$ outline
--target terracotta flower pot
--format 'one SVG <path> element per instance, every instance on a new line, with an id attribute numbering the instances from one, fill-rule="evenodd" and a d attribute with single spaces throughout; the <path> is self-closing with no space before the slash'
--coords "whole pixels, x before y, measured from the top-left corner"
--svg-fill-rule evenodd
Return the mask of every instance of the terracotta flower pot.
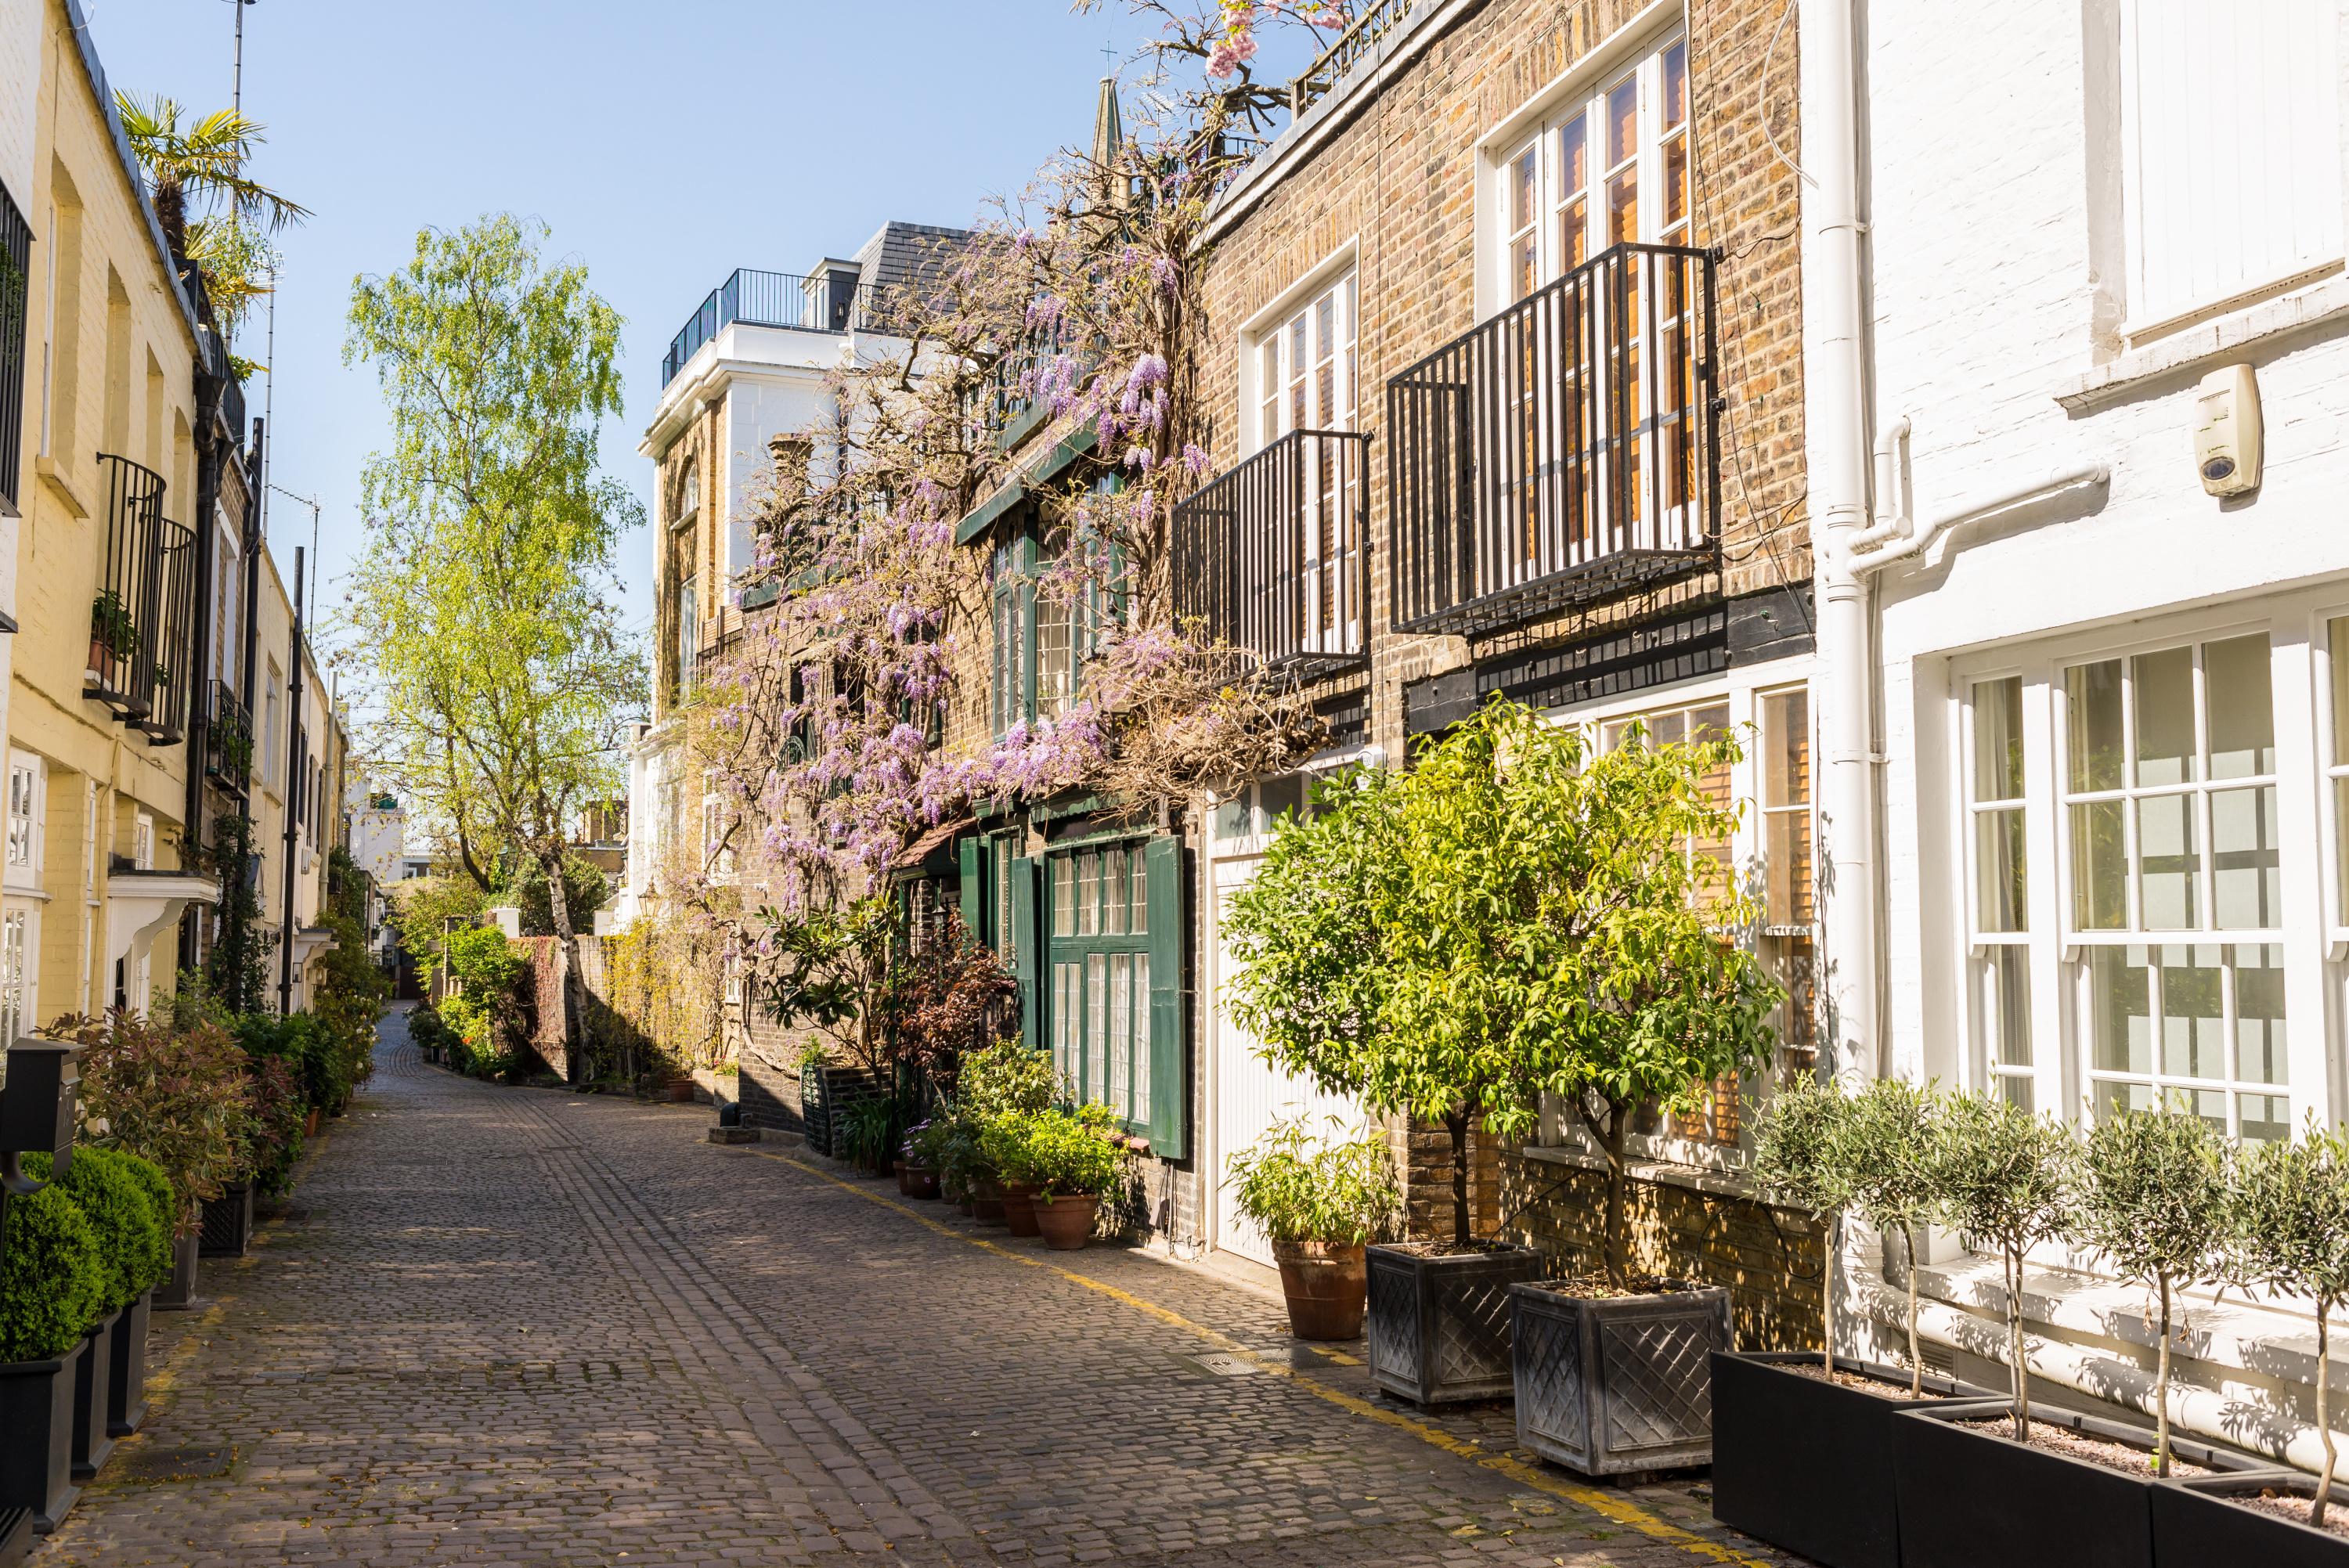
<path id="1" fill-rule="evenodd" d="M 909 1166 L 905 1161 L 899 1159 L 892 1161 L 893 1170 L 896 1179 L 898 1190 L 901 1195 L 911 1196 L 913 1191 L 909 1182 Z"/>
<path id="2" fill-rule="evenodd" d="M 973 1218 L 980 1224 L 1000 1226 L 1008 1223 L 1004 1189 L 1000 1183 L 991 1179 L 980 1179 L 974 1182 L 971 1196 Z"/>
<path id="3" fill-rule="evenodd" d="M 1363 1244 L 1301 1241 L 1275 1243 L 1273 1248 L 1294 1337 L 1316 1341 L 1352 1340 L 1361 1336 L 1367 1305 L 1367 1267 Z"/>
<path id="4" fill-rule="evenodd" d="M 319 1132 L 322 1118 L 320 1110 L 315 1106 L 307 1109 L 305 1116 L 304 1130 L 305 1138 L 316 1138 Z"/>
<path id="5" fill-rule="evenodd" d="M 941 1195 L 940 1175 L 936 1171 L 908 1163 L 900 1166 L 901 1189 L 906 1195 L 921 1200 L 938 1200 Z"/>
<path id="6" fill-rule="evenodd" d="M 666 1086 L 667 1098 L 673 1103 L 692 1103 L 696 1098 L 696 1083 L 689 1078 L 670 1078 Z"/>
<path id="7" fill-rule="evenodd" d="M 1038 1190 L 1032 1183 L 1007 1182 L 1003 1184 L 1003 1207 L 1005 1221 L 1014 1236 L 1035 1237 L 1040 1234 L 1035 1212 L 1034 1199 Z"/>
<path id="8" fill-rule="evenodd" d="M 1050 1249 L 1063 1251 L 1081 1251 L 1092 1235 L 1098 1212 L 1098 1198 L 1090 1194 L 1062 1194 L 1049 1198 L 1038 1197 L 1030 1207 L 1041 1236 Z"/>

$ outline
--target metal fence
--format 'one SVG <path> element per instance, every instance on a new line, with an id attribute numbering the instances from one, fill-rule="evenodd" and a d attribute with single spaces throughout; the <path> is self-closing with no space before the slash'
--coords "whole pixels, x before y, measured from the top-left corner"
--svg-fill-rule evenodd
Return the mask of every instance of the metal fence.
<path id="1" fill-rule="evenodd" d="M 1720 496 L 1714 256 L 1708 250 L 1624 244 L 1609 250 L 1392 377 L 1387 391 L 1393 618 L 1398 629 L 1474 634 L 1512 626 L 1632 587 L 1693 573 L 1716 559 Z"/>
<path id="2" fill-rule="evenodd" d="M 20 468 L 26 393 L 27 314 L 31 238 L 28 223 L 4 187 L 0 187 L 0 501 L 17 508 L 22 502 Z"/>
<path id="3" fill-rule="evenodd" d="M 1348 73 L 1368 57 L 1383 39 L 1422 8 L 1433 8 L 1438 0 L 1372 0 L 1340 35 L 1304 71 L 1291 80 L 1288 91 L 1292 117 L 1299 116 L 1342 81 Z"/>
<path id="4" fill-rule="evenodd" d="M 93 604 L 86 683 L 88 692 L 159 745 L 183 740 L 189 693 L 196 680 L 192 655 L 195 537 L 191 530 L 161 516 L 165 481 L 153 471 L 124 457 L 100 453 L 107 488 L 107 540 L 104 574 Z"/>
<path id="5" fill-rule="evenodd" d="M 847 270 L 814 274 L 795 274 L 739 268 L 708 297 L 674 338 L 663 364 L 662 384 L 666 386 L 702 346 L 726 326 L 735 323 L 840 334 L 864 325 L 873 306 L 872 291 L 859 285 L 856 273 Z"/>
<path id="6" fill-rule="evenodd" d="M 1369 559 L 1368 436 L 1349 431 L 1298 430 L 1282 437 L 1175 507 L 1173 546 L 1177 614 L 1198 623 L 1211 640 L 1247 654 L 1259 666 L 1311 673 L 1361 664 L 1368 647 Z"/>

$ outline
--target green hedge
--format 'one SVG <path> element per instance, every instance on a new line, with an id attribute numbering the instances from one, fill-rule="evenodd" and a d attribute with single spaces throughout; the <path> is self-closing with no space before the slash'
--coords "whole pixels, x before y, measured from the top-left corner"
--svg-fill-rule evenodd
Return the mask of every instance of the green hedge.
<path id="1" fill-rule="evenodd" d="M 0 1262 L 0 1363 L 51 1360 L 67 1354 L 107 1309 L 105 1302 L 110 1274 L 93 1225 L 61 1183 L 8 1202 L 6 1251 Z"/>
<path id="2" fill-rule="evenodd" d="M 126 1305 L 170 1272 L 171 1251 L 168 1223 L 169 1200 L 160 1213 L 147 1184 L 129 1167 L 134 1163 L 145 1165 L 160 1180 L 160 1171 L 137 1157 L 100 1146 L 78 1146 L 60 1185 L 90 1224 L 104 1267 L 99 1314 Z M 26 1171 L 39 1181 L 50 1180 L 51 1161 L 48 1154 L 36 1152 L 25 1157 Z"/>

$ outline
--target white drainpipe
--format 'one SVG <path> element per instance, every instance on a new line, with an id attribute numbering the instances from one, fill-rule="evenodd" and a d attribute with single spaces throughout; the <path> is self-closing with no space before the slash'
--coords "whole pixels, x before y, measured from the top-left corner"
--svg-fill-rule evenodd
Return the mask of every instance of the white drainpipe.
<path id="1" fill-rule="evenodd" d="M 1821 669 L 1819 741 L 1824 757 L 1820 799 L 1826 1066 L 1852 1088 L 1877 1075 L 1880 961 L 1878 921 L 1870 608 L 1866 583 L 1851 564 L 1855 540 L 1869 524 L 1861 218 L 1859 211 L 1854 0 L 1801 0 L 1798 21 L 1804 163 L 1807 181 L 1801 205 L 1806 438 L 1818 653 Z"/>

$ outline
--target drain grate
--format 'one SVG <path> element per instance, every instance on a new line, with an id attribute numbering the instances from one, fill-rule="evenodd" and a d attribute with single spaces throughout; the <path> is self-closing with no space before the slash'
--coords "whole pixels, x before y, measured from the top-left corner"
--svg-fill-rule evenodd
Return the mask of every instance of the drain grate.
<path id="1" fill-rule="evenodd" d="M 228 1474 L 235 1462 L 235 1450 L 232 1445 L 187 1445 L 157 1449 L 141 1443 L 127 1445 L 118 1450 L 111 1469 L 116 1478 L 127 1482 L 147 1484 L 213 1479 Z"/>
<path id="2" fill-rule="evenodd" d="M 1211 1375 L 1226 1377 L 1254 1375 L 1262 1370 L 1254 1361 L 1228 1353 L 1216 1352 L 1195 1357 L 1183 1357 L 1188 1364 Z"/>

